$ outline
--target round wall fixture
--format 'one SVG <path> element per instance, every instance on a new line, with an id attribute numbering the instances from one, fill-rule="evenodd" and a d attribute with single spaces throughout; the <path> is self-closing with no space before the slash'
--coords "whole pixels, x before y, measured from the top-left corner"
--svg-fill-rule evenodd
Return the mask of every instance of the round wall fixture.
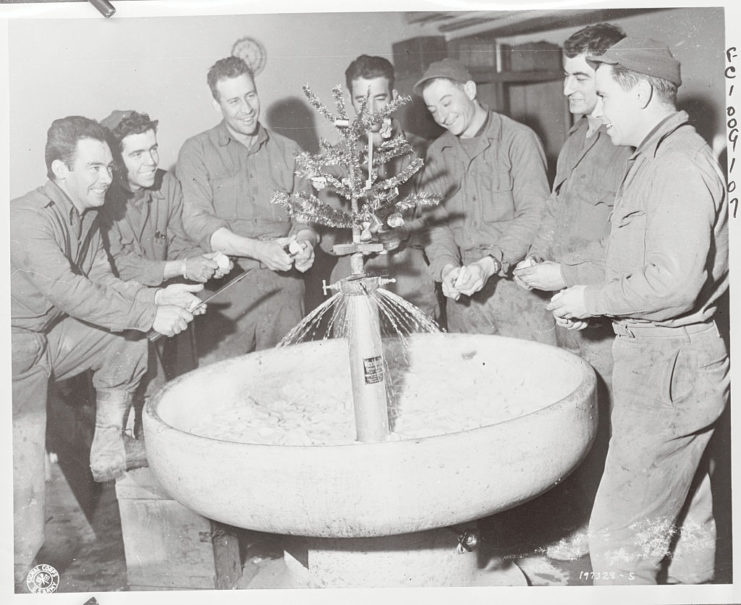
<path id="1" fill-rule="evenodd" d="M 237 40 L 232 47 L 232 55 L 241 58 L 250 68 L 255 76 L 259 74 L 265 66 L 266 60 L 266 52 L 264 46 L 257 40 L 251 37 L 244 37 Z"/>

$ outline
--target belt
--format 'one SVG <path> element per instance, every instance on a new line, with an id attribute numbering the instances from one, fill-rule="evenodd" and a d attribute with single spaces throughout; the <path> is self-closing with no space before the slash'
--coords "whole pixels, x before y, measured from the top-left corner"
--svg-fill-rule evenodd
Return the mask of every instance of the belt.
<path id="1" fill-rule="evenodd" d="M 719 335 L 716 323 L 713 321 L 674 327 L 634 324 L 626 325 L 622 323 L 613 322 L 612 327 L 615 334 L 620 337 L 631 338 L 647 338 L 662 337 L 667 338 L 676 337 L 674 338 L 686 337 L 708 331 L 712 330 Z"/>

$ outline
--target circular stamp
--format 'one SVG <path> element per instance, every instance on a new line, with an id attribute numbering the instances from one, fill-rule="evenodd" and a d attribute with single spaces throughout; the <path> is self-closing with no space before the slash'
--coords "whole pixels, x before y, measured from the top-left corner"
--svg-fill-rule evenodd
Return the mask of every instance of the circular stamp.
<path id="1" fill-rule="evenodd" d="M 57 589 L 59 585 L 59 581 L 60 577 L 58 572 L 53 566 L 45 564 L 39 564 L 30 570 L 27 576 L 26 581 L 27 586 L 31 593 L 54 593 Z"/>

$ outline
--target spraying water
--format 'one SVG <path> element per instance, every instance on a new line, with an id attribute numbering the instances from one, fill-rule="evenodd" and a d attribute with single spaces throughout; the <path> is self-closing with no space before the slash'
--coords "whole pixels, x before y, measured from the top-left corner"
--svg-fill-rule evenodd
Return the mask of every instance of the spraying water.
<path id="1" fill-rule="evenodd" d="M 369 90 L 354 119 L 349 119 L 341 86 L 332 89 L 337 113 L 332 112 L 306 85 L 304 91 L 310 104 L 335 127 L 341 139 L 334 145 L 324 140 L 319 154 L 302 153 L 297 158 L 297 175 L 307 178 L 316 191 L 327 189 L 346 201 L 349 208 L 336 209 L 312 192 L 275 191 L 272 202 L 286 207 L 293 219 L 334 229 L 349 229 L 353 235 L 351 243 L 333 245 L 333 254 L 350 257 L 351 275 L 329 287 L 339 291 L 312 313 L 284 338 L 279 347 L 315 339 L 346 338 L 348 342 L 351 383 L 357 441 L 378 442 L 387 439 L 394 416 L 394 387 L 382 343 L 384 337 L 392 336 L 404 342 L 409 334 L 420 331 L 439 332 L 439 327 L 414 306 L 380 287 L 394 280 L 366 275 L 364 267 L 366 257 L 388 253 L 380 234 L 399 228 L 422 208 L 438 205 L 440 197 L 413 189 L 400 196 L 401 189 L 424 165 L 402 132 L 394 133 L 391 114 L 411 98 L 396 95 L 376 111 L 368 111 Z M 376 131 L 380 137 L 379 142 L 373 137 Z"/>
<path id="2" fill-rule="evenodd" d="M 288 346 L 310 341 L 331 338 L 348 338 L 352 329 L 347 313 L 348 295 L 339 290 L 311 312 L 285 336 L 277 346 L 279 347 Z M 384 288 L 380 287 L 366 294 L 378 304 L 381 336 L 386 337 L 400 338 L 403 342 L 412 333 L 437 333 L 442 331 L 439 325 L 413 304 Z"/>

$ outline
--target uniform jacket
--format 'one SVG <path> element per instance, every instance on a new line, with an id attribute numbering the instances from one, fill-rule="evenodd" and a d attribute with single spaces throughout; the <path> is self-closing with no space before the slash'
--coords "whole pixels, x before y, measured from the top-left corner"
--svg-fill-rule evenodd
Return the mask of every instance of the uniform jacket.
<path id="1" fill-rule="evenodd" d="M 687 113 L 681 110 L 669 116 L 653 130 L 631 156 L 625 178 L 618 192 L 611 221 L 612 226 L 605 257 L 606 283 L 586 287 L 586 304 L 590 314 L 623 318 L 623 323 L 645 323 L 674 327 L 707 321 L 714 315 L 718 299 L 728 287 L 728 203 L 724 178 L 709 147 L 689 123 Z"/>
<path id="2" fill-rule="evenodd" d="M 102 243 L 97 210 L 90 209 L 80 215 L 66 194 L 53 181 L 48 181 L 44 186 L 10 202 L 11 260 L 11 324 L 13 328 L 46 333 L 63 317 L 68 316 L 112 330 L 135 329 L 145 331 L 151 328 L 156 312 L 154 301 L 155 290 L 147 288 L 136 282 L 125 282 L 114 275 Z"/>
<path id="3" fill-rule="evenodd" d="M 603 125 L 591 136 L 587 138 L 588 124 L 587 118 L 581 118 L 573 126 L 558 158 L 556 175 L 551 196 L 547 202 L 542 223 L 530 254 L 560 263 L 563 276 L 567 285 L 595 283 L 601 282 L 604 275 L 604 248 L 602 243 L 610 233 L 610 218 L 616 193 L 625 173 L 632 148 L 625 146 L 614 146 Z"/>
<path id="4" fill-rule="evenodd" d="M 421 189 L 441 196 L 444 201 L 430 216 L 430 242 L 426 248 L 432 274 L 437 281 L 441 281 L 441 272 L 446 264 L 470 263 L 490 254 L 501 262 L 503 275 L 526 255 L 541 221 L 544 204 L 549 195 L 545 155 L 539 139 L 530 128 L 503 115 L 489 111 L 483 131 L 475 137 L 475 148 L 470 157 L 456 136 L 447 131 L 434 141 L 428 150 L 425 171 L 420 184 Z"/>
<path id="5" fill-rule="evenodd" d="M 187 234 L 205 250 L 212 251 L 210 238 L 219 228 L 226 228 L 238 235 L 258 239 L 272 239 L 299 231 L 307 226 L 292 222 L 286 209 L 270 202 L 276 190 L 291 192 L 301 190 L 309 192 L 309 184 L 295 175 L 296 157 L 301 150 L 295 142 L 260 126 L 254 145 L 249 149 L 233 138 L 223 121 L 217 126 L 187 140 L 181 149 L 176 168 L 176 174 L 183 188 L 183 223 Z M 256 262 L 246 259 L 239 264 L 255 266 Z"/>
<path id="6" fill-rule="evenodd" d="M 119 184 L 112 185 L 108 192 L 105 205 L 101 212 L 101 220 L 109 252 L 120 277 L 126 280 L 132 279 L 149 286 L 159 286 L 164 280 L 164 269 L 166 261 L 197 256 L 204 252 L 185 233 L 182 223 L 182 191 L 179 183 L 173 174 L 158 169 L 154 186 L 134 193 Z"/>

